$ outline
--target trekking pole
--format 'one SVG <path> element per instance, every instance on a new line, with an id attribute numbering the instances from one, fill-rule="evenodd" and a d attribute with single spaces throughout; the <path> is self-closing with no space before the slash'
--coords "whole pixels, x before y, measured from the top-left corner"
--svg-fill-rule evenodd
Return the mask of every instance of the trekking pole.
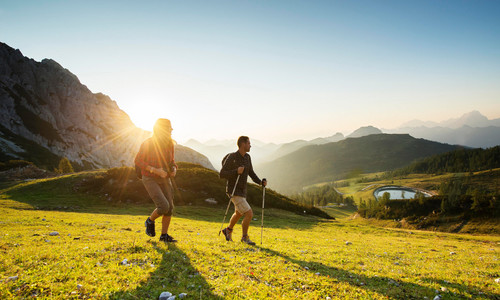
<path id="1" fill-rule="evenodd" d="M 264 215 L 265 199 L 265 191 L 266 187 L 264 186 L 263 185 L 263 189 L 262 206 L 262 212 L 261 229 L 261 244 L 262 246 L 263 233 L 263 229 Z M 265 180 L 267 179 L 263 179 L 263 181 Z"/>
<path id="2" fill-rule="evenodd" d="M 172 176 L 172 172 L 167 169 L 165 171 L 167 172 L 169 176 L 168 177 L 172 186 L 174 190 L 174 193 L 177 194 L 178 198 L 179 198 L 179 202 L 180 204 L 184 204 L 184 202 L 181 194 L 180 191 L 177 186 L 176 182 Z"/>
<path id="3" fill-rule="evenodd" d="M 227 214 L 231 203 L 231 199 L 234 195 L 236 187 L 238 183 L 240 176 L 240 174 L 238 174 L 233 190 L 229 200 L 229 202 L 225 213 L 224 218 L 219 231 L 219 237 L 222 230 L 223 225 L 224 225 Z"/>

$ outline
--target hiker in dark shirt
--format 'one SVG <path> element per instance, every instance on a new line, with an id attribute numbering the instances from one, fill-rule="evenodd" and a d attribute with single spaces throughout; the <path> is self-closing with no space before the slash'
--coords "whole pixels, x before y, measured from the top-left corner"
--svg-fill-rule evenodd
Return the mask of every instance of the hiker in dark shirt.
<path id="1" fill-rule="evenodd" d="M 158 119 L 154 125 L 153 136 L 143 142 L 135 159 L 135 165 L 141 169 L 142 181 L 147 191 L 155 204 L 156 208 L 148 218 L 145 223 L 146 227 L 146 234 L 152 237 L 156 235 L 155 230 L 155 220 L 162 215 L 162 227 L 160 241 L 167 242 L 177 242 L 168 233 L 170 223 L 174 207 L 173 200 L 173 189 L 169 178 L 175 177 L 177 169 L 174 159 L 174 142 L 171 136 L 172 129 L 171 122 L 167 119 Z"/>
<path id="2" fill-rule="evenodd" d="M 227 241 L 232 241 L 232 236 L 233 228 L 240 218 L 244 216 L 242 223 L 242 236 L 241 241 L 251 245 L 255 245 L 255 243 L 251 241 L 248 235 L 248 230 L 250 222 L 253 216 L 253 212 L 246 199 L 247 191 L 247 179 L 249 175 L 256 184 L 267 186 L 267 182 L 265 179 L 261 181 L 254 171 L 249 153 L 251 146 L 250 139 L 246 136 L 240 136 L 237 142 L 238 151 L 229 154 L 223 159 L 222 168 L 220 172 L 220 177 L 227 179 L 226 192 L 230 195 L 234 188 L 234 195 L 231 199 L 235 207 L 235 211 L 230 220 L 229 226 L 222 230 Z M 239 179 L 237 183 L 236 182 L 239 174 Z"/>

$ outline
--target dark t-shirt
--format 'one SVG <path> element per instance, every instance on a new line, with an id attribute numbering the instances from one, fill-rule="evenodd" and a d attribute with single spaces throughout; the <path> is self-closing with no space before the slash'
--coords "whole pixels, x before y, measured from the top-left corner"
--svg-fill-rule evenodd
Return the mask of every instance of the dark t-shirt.
<path id="1" fill-rule="evenodd" d="M 226 193 L 231 194 L 235 185 L 238 175 L 237 168 L 243 165 L 245 168 L 238 181 L 234 194 L 235 195 L 243 197 L 246 197 L 247 191 L 247 179 L 249 175 L 256 184 L 261 184 L 261 181 L 258 176 L 254 172 L 250 156 L 247 152 L 243 157 L 237 150 L 236 152 L 228 154 L 222 161 L 222 168 L 220 172 L 220 177 L 227 179 Z"/>

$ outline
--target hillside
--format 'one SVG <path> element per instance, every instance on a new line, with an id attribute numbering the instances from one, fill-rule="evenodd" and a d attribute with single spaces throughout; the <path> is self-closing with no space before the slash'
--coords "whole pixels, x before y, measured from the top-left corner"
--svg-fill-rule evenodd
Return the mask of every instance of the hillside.
<path id="1" fill-rule="evenodd" d="M 358 215 L 368 218 L 362 222 L 387 227 L 452 232 L 483 234 L 500 234 L 500 168 L 482 171 L 455 173 L 440 172 L 439 174 L 403 174 L 395 175 L 379 173 L 365 174 L 359 177 L 334 182 L 343 197 L 352 197 L 358 206 Z M 410 199 L 390 198 L 389 200 L 382 198 L 375 200 L 374 193 L 377 189 L 388 186 L 415 189 L 430 192 L 432 197 L 424 197 L 417 195 Z"/>
<path id="2" fill-rule="evenodd" d="M 496 299 L 500 297 L 498 253 L 500 249 L 499 236 L 437 233 L 414 230 L 389 229 L 372 226 L 371 222 L 347 219 L 327 220 L 309 215 L 300 215 L 266 207 L 264 227 L 260 229 L 260 222 L 253 221 L 248 232 L 257 245 L 251 246 L 238 242 L 227 243 L 218 233 L 225 207 L 178 206 L 168 232 L 180 242 L 166 245 L 144 234 L 144 220 L 151 211 L 153 205 L 113 203 L 83 192 L 75 192 L 73 183 L 80 182 L 82 173 L 53 179 L 26 182 L 0 193 L 0 211 L 2 215 L 0 245 L 0 299 L 44 298 L 59 299 L 158 299 L 160 294 L 167 291 L 179 297 L 182 292 L 190 299 L 432 299 Z M 240 225 L 236 225 L 235 237 L 240 238 Z M 101 172 L 93 171 L 86 174 L 96 176 Z M 255 213 L 260 216 L 261 210 L 256 206 Z"/>
<path id="3" fill-rule="evenodd" d="M 496 146 L 488 149 L 461 149 L 441 154 L 438 154 L 415 162 L 408 166 L 394 171 L 388 175 L 395 176 L 405 175 L 415 173 L 436 174 L 449 173 L 470 172 L 488 170 L 496 168 L 500 168 L 500 146 Z"/>
<path id="4" fill-rule="evenodd" d="M 350 138 L 334 143 L 319 145 L 307 146 L 263 166 L 259 170 L 259 174 L 268 178 L 269 182 L 272 182 L 277 191 L 285 193 L 292 193 L 301 190 L 304 186 L 316 183 L 336 180 L 347 176 L 352 172 L 375 172 L 393 170 L 407 165 L 418 159 L 436 154 L 462 148 L 459 146 L 455 146 L 428 141 L 421 139 L 416 139 L 408 135 L 398 135 L 380 134 L 378 135 L 371 135 L 359 138 Z"/>
<path id="5" fill-rule="evenodd" d="M 51 170 L 61 157 L 66 157 L 79 169 L 101 168 L 131 165 L 140 143 L 151 134 L 136 127 L 125 112 L 118 107 L 117 103 L 102 93 L 92 93 L 76 76 L 53 60 L 47 59 L 38 62 L 24 56 L 20 51 L 0 42 L 0 160 L 22 159 L 34 162 L 38 165 Z M 206 157 L 190 149 L 179 147 L 177 156 L 202 165 L 213 168 Z"/>
<path id="6" fill-rule="evenodd" d="M 68 176 L 48 178 L 41 180 L 50 184 L 29 185 L 20 185 L 14 190 L 7 188 L 11 195 L 25 196 L 31 194 L 36 195 L 37 191 L 44 190 L 47 186 L 54 193 L 68 194 L 72 193 L 71 197 L 92 199 L 92 204 L 120 206 L 121 205 L 154 205 L 142 183 L 136 176 L 135 169 L 130 167 L 120 167 L 104 170 L 83 172 Z M 178 171 L 174 181 L 177 187 L 174 199 L 175 205 L 192 205 L 216 207 L 227 207 L 229 200 L 225 192 L 226 180 L 220 179 L 217 172 L 196 164 L 180 162 Z M 310 214 L 325 218 L 331 218 L 328 214 L 317 208 L 307 205 L 300 204 L 268 188 L 266 188 L 266 207 L 286 210 L 300 214 Z M 249 184 L 247 198 L 250 205 L 255 208 L 262 206 L 262 188 L 254 184 Z M 60 196 L 49 200 L 48 206 L 55 205 L 69 205 L 65 202 L 59 203 Z"/>

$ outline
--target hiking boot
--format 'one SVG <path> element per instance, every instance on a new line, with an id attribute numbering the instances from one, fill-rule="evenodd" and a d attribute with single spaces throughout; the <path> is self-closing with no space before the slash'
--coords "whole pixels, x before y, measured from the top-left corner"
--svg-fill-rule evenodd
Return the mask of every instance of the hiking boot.
<path id="1" fill-rule="evenodd" d="M 256 245 L 255 242 L 254 242 L 250 240 L 248 234 L 247 236 L 243 236 L 241 239 L 241 242 L 243 242 L 249 245 L 253 245 L 252 246 Z"/>
<path id="2" fill-rule="evenodd" d="M 167 234 L 163 234 L 161 235 L 159 240 L 162 242 L 169 243 L 174 243 L 178 241 L 176 240 L 171 236 Z"/>
<path id="3" fill-rule="evenodd" d="M 153 221 L 148 217 L 148 218 L 145 223 L 146 229 L 146 234 L 151 237 L 154 237 L 155 235 L 155 222 Z"/>
<path id="4" fill-rule="evenodd" d="M 232 232 L 233 230 L 228 227 L 224 229 L 223 228 L 222 232 L 224 235 L 226 239 L 226 241 L 232 241 Z"/>

